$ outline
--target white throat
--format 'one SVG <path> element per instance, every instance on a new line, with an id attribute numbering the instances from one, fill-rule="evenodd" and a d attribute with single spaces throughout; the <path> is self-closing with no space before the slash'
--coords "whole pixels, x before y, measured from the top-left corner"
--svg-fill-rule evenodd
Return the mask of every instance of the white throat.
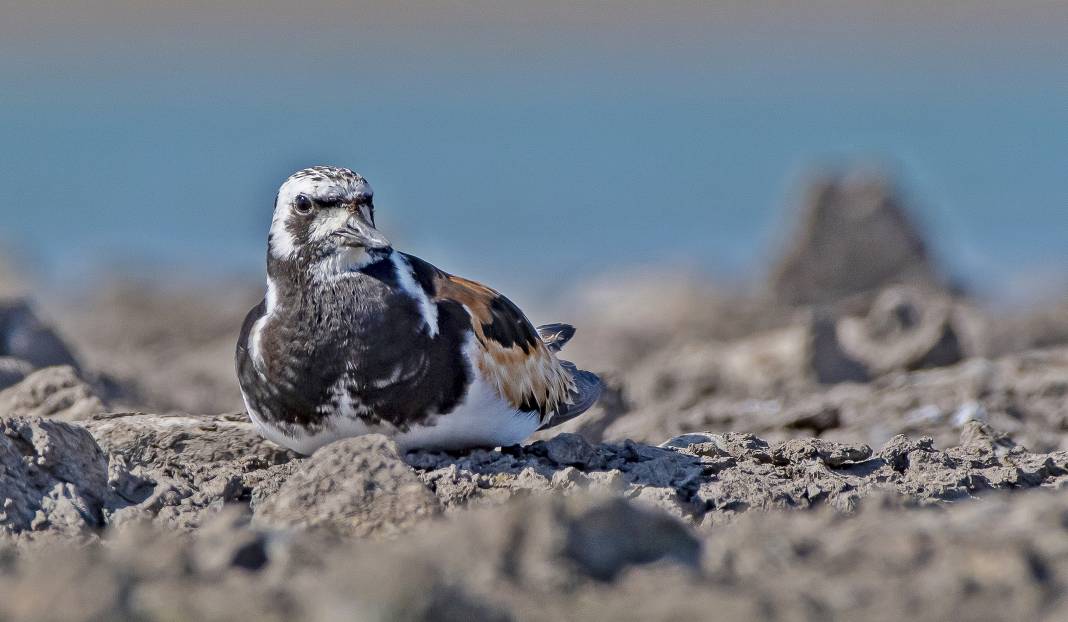
<path id="1" fill-rule="evenodd" d="M 317 263 L 312 270 L 314 276 L 322 280 L 329 280 L 346 277 L 376 262 L 389 259 L 394 251 L 390 250 L 386 253 L 379 252 L 373 255 L 362 248 L 343 248 Z"/>

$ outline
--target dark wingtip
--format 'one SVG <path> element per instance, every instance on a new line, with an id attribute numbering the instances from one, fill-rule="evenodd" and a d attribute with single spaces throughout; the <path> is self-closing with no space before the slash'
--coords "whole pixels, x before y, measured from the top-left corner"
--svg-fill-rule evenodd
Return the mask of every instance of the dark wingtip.
<path id="1" fill-rule="evenodd" d="M 559 352 L 571 339 L 574 335 L 576 331 L 575 327 L 568 324 L 560 323 L 554 323 L 537 327 L 537 331 L 541 339 L 552 352 Z"/>

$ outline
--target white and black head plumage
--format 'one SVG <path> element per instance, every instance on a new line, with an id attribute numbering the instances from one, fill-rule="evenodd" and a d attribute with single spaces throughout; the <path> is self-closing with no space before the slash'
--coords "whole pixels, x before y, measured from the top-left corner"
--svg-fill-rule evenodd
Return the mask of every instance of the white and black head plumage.
<path id="1" fill-rule="evenodd" d="M 277 195 L 268 241 L 268 269 L 284 265 L 289 269 L 317 269 L 328 274 L 358 268 L 384 256 L 391 243 L 376 227 L 372 188 L 363 176 L 348 169 L 328 166 L 316 166 L 296 172 L 282 184 Z"/>
<path id="2" fill-rule="evenodd" d="M 246 318 L 237 347 L 237 373 L 249 415 L 267 438 L 306 454 L 336 438 L 371 432 L 388 433 L 404 448 L 427 447 L 449 449 L 514 444 L 537 430 L 556 425 L 580 414 L 594 404 L 602 388 L 597 376 L 555 356 L 575 331 L 561 323 L 536 329 L 513 302 L 484 285 L 449 274 L 416 257 L 395 250 L 375 225 L 372 186 L 360 175 L 348 169 L 322 166 L 299 171 L 283 182 L 276 199 L 268 241 L 268 289 L 266 297 Z"/>

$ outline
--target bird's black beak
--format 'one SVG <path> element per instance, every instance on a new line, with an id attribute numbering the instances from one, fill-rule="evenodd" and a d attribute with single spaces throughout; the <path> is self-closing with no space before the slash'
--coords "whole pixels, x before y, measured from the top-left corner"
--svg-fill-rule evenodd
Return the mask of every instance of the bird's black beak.
<path id="1" fill-rule="evenodd" d="M 359 247 L 368 250 L 387 250 L 391 248 L 391 242 L 378 230 L 359 215 L 353 215 L 348 218 L 345 226 L 336 231 L 333 235 L 339 239 L 340 246 Z"/>

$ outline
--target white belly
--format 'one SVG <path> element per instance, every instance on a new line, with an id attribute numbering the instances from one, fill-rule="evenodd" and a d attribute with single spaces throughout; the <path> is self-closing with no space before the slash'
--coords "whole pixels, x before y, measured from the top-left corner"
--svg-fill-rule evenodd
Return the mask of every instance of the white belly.
<path id="1" fill-rule="evenodd" d="M 293 437 L 265 421 L 246 403 L 249 416 L 265 438 L 302 454 L 309 455 L 320 447 L 340 439 L 372 433 L 381 433 L 394 440 L 402 451 L 417 449 L 459 450 L 480 447 L 498 447 L 518 444 L 535 432 L 541 423 L 537 413 L 519 413 L 480 378 L 472 383 L 463 401 L 450 413 L 429 417 L 425 425 L 416 425 L 403 432 L 388 424 L 369 426 L 360 420 L 360 412 L 349 403 L 342 403 L 342 412 L 326 419 L 323 426 L 314 434 L 301 433 Z"/>
<path id="2" fill-rule="evenodd" d="M 540 425 L 540 418 L 537 413 L 518 412 L 483 381 L 479 378 L 471 386 L 463 402 L 450 413 L 433 418 L 422 426 L 412 426 L 408 431 L 392 436 L 402 450 L 423 448 L 430 449 L 455 450 L 478 447 L 497 447 L 518 444 L 534 433 Z"/>

